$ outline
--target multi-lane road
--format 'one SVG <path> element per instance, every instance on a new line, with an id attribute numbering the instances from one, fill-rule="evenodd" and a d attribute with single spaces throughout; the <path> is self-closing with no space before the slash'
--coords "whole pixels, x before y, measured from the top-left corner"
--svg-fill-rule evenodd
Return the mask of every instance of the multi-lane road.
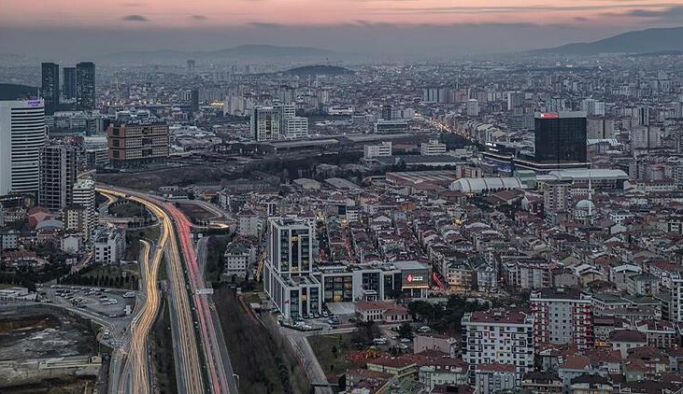
<path id="1" fill-rule="evenodd" d="M 146 273 L 155 272 L 144 277 L 145 303 L 134 320 L 130 331 L 138 332 L 133 337 L 143 336 L 143 339 L 133 339 L 127 347 L 123 368 L 126 372 L 121 373 L 117 392 L 149 392 L 149 373 L 146 337 L 158 311 L 158 294 L 156 290 L 156 272 L 161 260 L 161 252 L 165 251 L 169 281 L 174 350 L 179 393 L 237 393 L 237 388 L 215 311 L 207 295 L 197 294 L 197 290 L 206 288 L 197 258 L 191 234 L 191 224 L 184 214 L 172 204 L 152 196 L 126 189 L 98 186 L 98 192 L 135 201 L 143 205 L 159 219 L 162 229 L 162 234 L 151 262 L 144 262 L 147 267 Z M 203 372 L 207 380 L 205 386 Z M 197 340 L 197 332 L 201 341 Z"/>

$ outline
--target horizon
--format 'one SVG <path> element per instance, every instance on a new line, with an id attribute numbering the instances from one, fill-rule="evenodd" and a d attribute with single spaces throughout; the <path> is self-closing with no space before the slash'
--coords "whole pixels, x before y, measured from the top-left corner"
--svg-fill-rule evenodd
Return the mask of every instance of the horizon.
<path id="1" fill-rule="evenodd" d="M 598 0 L 559 1 L 552 6 L 528 0 L 511 5 L 503 0 L 476 0 L 465 6 L 453 6 L 446 0 L 329 0 L 323 3 L 310 0 L 235 0 L 227 2 L 201 0 L 191 3 L 159 0 L 123 1 L 97 5 L 83 0 L 56 0 L 30 8 L 11 0 L 0 0 L 3 12 L 0 16 L 0 52 L 32 57 L 36 52 L 47 58 L 72 59 L 76 57 L 97 56 L 133 51 L 175 50 L 182 51 L 209 51 L 245 45 L 265 45 L 311 47 L 345 53 L 409 56 L 439 56 L 496 54 L 551 47 L 577 42 L 590 42 L 629 31 L 683 25 L 683 0 L 665 2 Z"/>

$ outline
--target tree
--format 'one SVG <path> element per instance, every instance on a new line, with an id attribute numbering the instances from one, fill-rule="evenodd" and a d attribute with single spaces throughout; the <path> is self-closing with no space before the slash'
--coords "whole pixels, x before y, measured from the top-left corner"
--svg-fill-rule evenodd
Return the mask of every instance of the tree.
<path id="1" fill-rule="evenodd" d="M 412 328 L 409 323 L 402 323 L 399 327 L 398 331 L 399 335 L 397 335 L 401 338 L 412 339 L 414 336 L 412 330 Z"/>

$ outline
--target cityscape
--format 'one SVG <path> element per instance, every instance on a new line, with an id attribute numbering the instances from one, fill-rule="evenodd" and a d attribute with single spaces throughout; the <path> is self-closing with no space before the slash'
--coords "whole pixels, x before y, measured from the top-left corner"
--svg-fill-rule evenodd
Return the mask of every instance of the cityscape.
<path id="1" fill-rule="evenodd" d="M 0 393 L 168 394 L 683 394 L 683 26 L 683 4 L 607 0 L 505 5 L 487 0 L 457 6 L 444 1 L 373 1 L 287 4 L 274 0 L 219 5 L 197 0 L 215 13 L 193 11 L 176 1 L 127 3 L 118 11 L 105 4 L 99 13 L 77 0 L 41 7 L 0 1 L 9 38 L 51 18 L 39 32 L 14 43 L 0 42 Z M 68 42 L 59 37 L 76 31 L 83 36 Z M 528 31 L 548 36 L 530 39 Z M 231 36 L 217 45 L 219 33 Z"/>

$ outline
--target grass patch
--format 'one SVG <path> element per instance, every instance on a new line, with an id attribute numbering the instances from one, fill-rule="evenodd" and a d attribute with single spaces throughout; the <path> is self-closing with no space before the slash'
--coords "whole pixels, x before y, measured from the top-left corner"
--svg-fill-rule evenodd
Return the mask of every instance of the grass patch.
<path id="1" fill-rule="evenodd" d="M 321 335 L 311 336 L 307 338 L 329 383 L 338 383 L 338 375 L 342 374 L 354 366 L 352 363 L 346 359 L 346 355 L 351 346 L 350 334 L 330 334 L 328 335 Z"/>
<path id="2" fill-rule="evenodd" d="M 241 307 L 232 289 L 226 286 L 217 288 L 214 298 L 219 316 L 234 372 L 240 376 L 239 392 L 253 394 L 298 394 L 310 392 L 310 385 L 293 352 L 285 340 L 279 333 L 276 325 L 265 327 L 252 319 L 247 314 Z"/>
<path id="3" fill-rule="evenodd" d="M 175 373 L 175 364 L 173 350 L 171 326 L 170 325 L 170 315 L 168 301 L 164 298 L 161 305 L 160 314 L 154 325 L 152 332 L 152 342 L 154 346 L 153 358 L 155 367 L 155 377 L 160 393 L 177 393 L 177 383 Z"/>

